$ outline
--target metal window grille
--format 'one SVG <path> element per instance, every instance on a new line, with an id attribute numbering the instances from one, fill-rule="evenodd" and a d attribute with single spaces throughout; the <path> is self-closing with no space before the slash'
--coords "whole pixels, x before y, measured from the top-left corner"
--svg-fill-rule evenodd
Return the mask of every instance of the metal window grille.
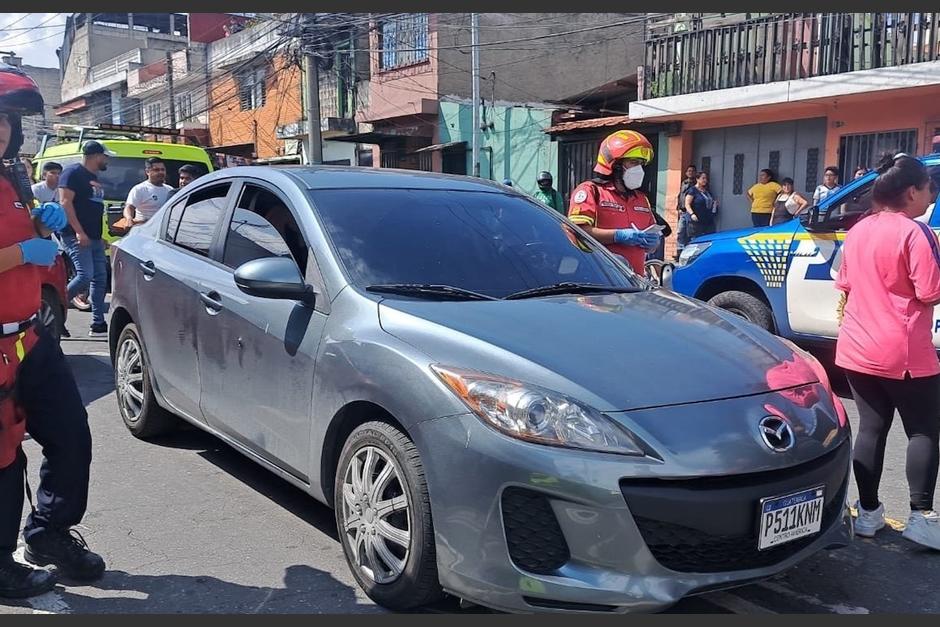
<path id="1" fill-rule="evenodd" d="M 701 164 L 701 171 L 706 173 L 710 175 L 711 157 L 707 156 L 708 157 L 702 157 Z"/>
<path id="2" fill-rule="evenodd" d="M 811 148 L 807 150 L 805 186 L 804 190 L 814 190 L 818 185 L 819 151 L 819 148 Z"/>
<path id="3" fill-rule="evenodd" d="M 903 152 L 913 155 L 917 154 L 917 129 L 904 129 L 874 133 L 845 135 L 840 138 L 840 159 L 839 163 L 841 175 L 844 180 L 850 180 L 856 166 L 874 167 L 882 154 L 886 152 Z"/>
<path id="4" fill-rule="evenodd" d="M 743 177 L 744 161 L 745 155 L 740 153 L 734 155 L 733 182 L 733 195 L 742 195 L 743 191 Z"/>
<path id="5" fill-rule="evenodd" d="M 267 72 L 265 67 L 258 67 L 244 71 L 236 75 L 236 80 L 238 85 L 240 106 L 241 111 L 263 107 L 266 101 L 265 84 Z"/>
<path id="6" fill-rule="evenodd" d="M 414 64 L 427 60 L 429 56 L 428 43 L 429 39 L 428 24 L 428 13 L 410 14 L 386 20 L 381 24 L 380 35 L 380 69 L 390 69 Z"/>
<path id="7" fill-rule="evenodd" d="M 780 151 L 774 150 L 775 151 L 770 151 L 769 155 L 768 168 L 773 171 L 775 175 L 779 175 L 780 163 Z"/>

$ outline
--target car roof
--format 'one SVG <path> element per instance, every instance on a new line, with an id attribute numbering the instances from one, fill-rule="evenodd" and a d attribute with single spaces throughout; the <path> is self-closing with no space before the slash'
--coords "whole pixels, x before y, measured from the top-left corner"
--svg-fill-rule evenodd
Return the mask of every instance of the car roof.
<path id="1" fill-rule="evenodd" d="M 459 191 L 472 191 L 521 195 L 518 191 L 490 180 L 461 176 L 409 170 L 352 166 L 262 166 L 252 165 L 227 168 L 214 172 L 214 178 L 218 179 L 236 176 L 259 178 L 286 176 L 294 180 L 300 187 L 311 190 L 336 189 L 423 189 Z"/>

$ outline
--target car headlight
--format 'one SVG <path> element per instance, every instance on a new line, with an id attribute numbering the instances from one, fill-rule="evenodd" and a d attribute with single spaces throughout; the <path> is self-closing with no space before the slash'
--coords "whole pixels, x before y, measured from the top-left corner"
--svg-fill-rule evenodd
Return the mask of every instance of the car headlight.
<path id="1" fill-rule="evenodd" d="M 678 262 L 678 266 L 681 267 L 689 265 L 705 251 L 711 246 L 712 242 L 702 242 L 700 243 L 691 243 L 684 247 L 681 254 Z"/>
<path id="2" fill-rule="evenodd" d="M 645 452 L 630 433 L 596 410 L 564 395 L 529 384 L 480 372 L 432 364 L 432 369 L 445 385 L 469 407 L 471 411 L 487 424 L 508 435 L 529 442 L 597 451 L 642 456 Z"/>

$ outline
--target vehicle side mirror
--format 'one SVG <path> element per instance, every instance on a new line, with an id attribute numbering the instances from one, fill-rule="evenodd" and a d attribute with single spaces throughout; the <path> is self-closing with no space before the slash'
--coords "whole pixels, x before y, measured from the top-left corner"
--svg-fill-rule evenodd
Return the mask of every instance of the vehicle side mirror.
<path id="1" fill-rule="evenodd" d="M 313 306 L 316 295 L 312 287 L 305 283 L 295 263 L 291 258 L 281 257 L 270 257 L 250 261 L 243 264 L 235 270 L 234 277 L 236 286 L 243 292 L 252 296 L 271 299 L 298 300 L 309 306 Z"/>
<path id="2" fill-rule="evenodd" d="M 818 206 L 815 205 L 800 214 L 799 219 L 802 225 L 808 230 L 812 230 L 819 222 L 820 210 Z"/>

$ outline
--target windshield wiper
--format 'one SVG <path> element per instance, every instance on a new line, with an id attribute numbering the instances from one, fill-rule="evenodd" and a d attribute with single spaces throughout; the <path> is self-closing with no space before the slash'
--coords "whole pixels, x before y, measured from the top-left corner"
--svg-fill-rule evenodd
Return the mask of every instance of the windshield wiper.
<path id="1" fill-rule="evenodd" d="M 381 284 L 368 286 L 366 290 L 371 292 L 407 295 L 431 295 L 458 300 L 498 300 L 494 297 L 448 285 L 400 283 L 402 284 Z"/>
<path id="2" fill-rule="evenodd" d="M 633 293 L 644 291 L 643 288 L 626 286 L 615 286 L 592 284 L 586 284 L 570 282 L 564 282 L 520 291 L 507 295 L 504 300 L 512 300 L 554 295 L 565 294 L 605 293 Z"/>

